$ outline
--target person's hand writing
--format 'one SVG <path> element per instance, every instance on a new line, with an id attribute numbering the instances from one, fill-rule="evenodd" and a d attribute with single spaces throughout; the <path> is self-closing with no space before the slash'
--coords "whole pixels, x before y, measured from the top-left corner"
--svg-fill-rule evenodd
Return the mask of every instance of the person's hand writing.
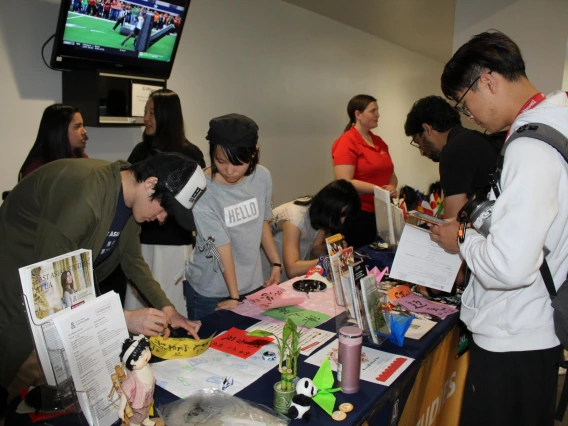
<path id="1" fill-rule="evenodd" d="M 135 335 L 142 334 L 146 336 L 156 336 L 164 332 L 164 329 L 167 329 L 169 322 L 168 316 L 162 311 L 152 308 L 143 308 L 131 311 L 124 311 L 127 327 L 130 333 Z"/>
<path id="2" fill-rule="evenodd" d="M 460 223 L 454 219 L 450 219 L 447 224 L 442 225 L 428 224 L 430 228 L 430 236 L 431 240 L 435 242 L 446 251 L 454 254 L 459 253 L 458 238 L 458 232 Z"/>
<path id="3" fill-rule="evenodd" d="M 381 187 L 381 188 L 389 192 L 391 197 L 396 198 L 397 194 L 396 187 L 393 185 L 388 184 Z"/>
<path id="4" fill-rule="evenodd" d="M 171 325 L 174 329 L 178 328 L 182 328 L 188 332 L 194 339 L 199 340 L 198 332 L 201 326 L 201 321 L 195 321 L 187 319 L 178 312 L 177 312 L 173 306 L 166 306 L 161 309 L 168 317 Z M 170 335 L 170 329 L 165 329 L 163 338 L 168 338 Z"/>
<path id="5" fill-rule="evenodd" d="M 237 307 L 239 303 L 239 301 L 230 299 L 226 300 L 225 300 L 218 303 L 215 310 L 233 309 Z"/>

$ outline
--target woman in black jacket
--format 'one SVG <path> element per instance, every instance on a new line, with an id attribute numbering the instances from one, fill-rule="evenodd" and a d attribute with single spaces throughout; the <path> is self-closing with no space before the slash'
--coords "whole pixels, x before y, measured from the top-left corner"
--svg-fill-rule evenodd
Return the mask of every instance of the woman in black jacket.
<path id="1" fill-rule="evenodd" d="M 156 221 L 143 223 L 140 238 L 142 245 L 142 253 L 152 272 L 154 277 L 161 285 L 166 294 L 183 316 L 186 311 L 186 306 L 183 296 L 182 287 L 182 279 L 186 261 L 191 252 L 194 241 L 193 232 L 196 228 L 190 230 L 181 228 L 176 221 L 168 218 L 162 226 Z M 145 107 L 143 140 L 135 146 L 127 161 L 133 163 L 141 161 L 152 155 L 157 150 L 163 152 L 178 152 L 191 158 L 203 168 L 205 167 L 204 155 L 198 147 L 187 140 L 185 136 L 183 116 L 179 96 L 174 92 L 168 89 L 160 89 L 151 93 Z M 126 294 L 125 309 L 136 309 L 147 305 L 134 288 L 129 285 Z"/>

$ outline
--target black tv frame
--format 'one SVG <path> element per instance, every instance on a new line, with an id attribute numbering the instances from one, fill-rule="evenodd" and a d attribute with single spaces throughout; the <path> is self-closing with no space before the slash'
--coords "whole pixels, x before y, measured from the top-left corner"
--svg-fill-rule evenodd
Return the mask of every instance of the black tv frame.
<path id="1" fill-rule="evenodd" d="M 75 48 L 64 44 L 63 39 L 70 4 L 70 0 L 61 0 L 56 31 L 50 64 L 52 68 L 60 70 L 93 70 L 121 74 L 130 74 L 138 76 L 165 79 L 169 79 L 184 28 L 186 23 L 191 0 L 164 0 L 169 3 L 184 7 L 184 11 L 181 17 L 181 23 L 171 57 L 169 62 L 140 58 L 127 54 L 103 52 L 95 50 Z M 131 2 L 124 0 L 130 3 L 134 2 L 141 3 L 135 0 Z"/>

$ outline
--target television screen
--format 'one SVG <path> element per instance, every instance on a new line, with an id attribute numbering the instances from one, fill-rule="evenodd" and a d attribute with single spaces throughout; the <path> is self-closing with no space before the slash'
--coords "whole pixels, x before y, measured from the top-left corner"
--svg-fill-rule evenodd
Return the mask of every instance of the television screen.
<path id="1" fill-rule="evenodd" d="M 190 0 L 133 0 L 129 1 L 109 0 L 62 0 L 52 59 L 52 67 L 63 69 L 90 69 L 132 72 L 138 75 L 147 75 L 168 78 L 169 76 L 187 13 Z"/>

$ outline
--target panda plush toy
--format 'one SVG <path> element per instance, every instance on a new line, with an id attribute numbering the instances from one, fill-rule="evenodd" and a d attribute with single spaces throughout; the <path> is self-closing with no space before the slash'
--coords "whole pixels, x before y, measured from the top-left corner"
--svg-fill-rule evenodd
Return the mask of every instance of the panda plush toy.
<path id="1" fill-rule="evenodd" d="M 288 413 L 288 417 L 292 419 L 303 419 L 306 421 L 310 421 L 311 414 L 309 411 L 311 407 L 311 399 L 318 393 L 318 388 L 314 385 L 313 381 L 308 378 L 301 378 L 296 385 L 296 394 L 293 398 Z"/>

